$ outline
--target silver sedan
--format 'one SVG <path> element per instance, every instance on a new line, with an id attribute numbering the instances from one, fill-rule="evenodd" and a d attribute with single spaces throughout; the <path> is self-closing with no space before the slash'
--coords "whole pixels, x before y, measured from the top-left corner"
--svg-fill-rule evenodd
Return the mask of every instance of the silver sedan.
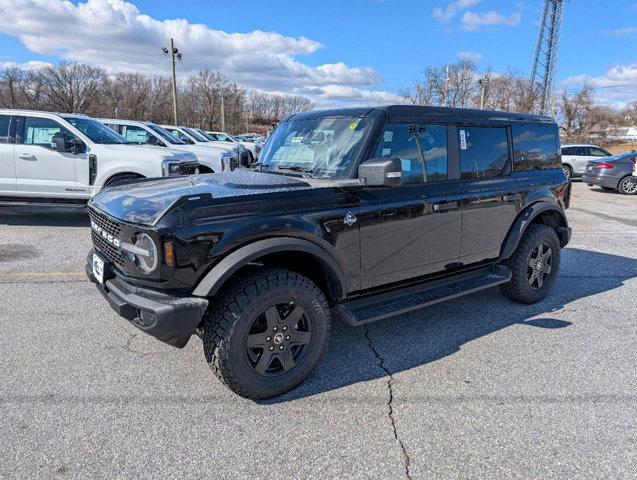
<path id="1" fill-rule="evenodd" d="M 582 180 L 588 184 L 599 186 L 607 190 L 615 190 L 622 194 L 631 195 L 637 194 L 637 152 L 627 152 L 595 161 L 590 161 L 586 167 Z"/>

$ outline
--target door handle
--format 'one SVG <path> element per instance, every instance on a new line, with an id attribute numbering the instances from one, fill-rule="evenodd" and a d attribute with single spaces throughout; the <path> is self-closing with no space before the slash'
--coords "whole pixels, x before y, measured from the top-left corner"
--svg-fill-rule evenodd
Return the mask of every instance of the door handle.
<path id="1" fill-rule="evenodd" d="M 18 156 L 21 159 L 29 161 L 37 161 L 37 157 L 35 155 L 31 154 L 22 154 Z"/>
<path id="2" fill-rule="evenodd" d="M 434 204 L 433 207 L 434 212 L 443 212 L 453 210 L 459 208 L 459 206 L 457 202 L 451 202 L 447 203 L 442 203 Z"/>
<path id="3" fill-rule="evenodd" d="M 522 196 L 520 195 L 522 194 L 507 194 L 502 196 L 502 200 L 505 202 L 512 202 L 520 200 Z"/>

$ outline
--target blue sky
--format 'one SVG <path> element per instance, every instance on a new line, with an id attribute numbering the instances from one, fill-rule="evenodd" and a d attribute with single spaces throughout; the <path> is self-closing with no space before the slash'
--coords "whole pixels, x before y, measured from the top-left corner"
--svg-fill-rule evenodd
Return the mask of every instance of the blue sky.
<path id="1" fill-rule="evenodd" d="M 530 69 L 543 0 L 508 1 L 496 0 L 325 0 L 313 3 L 278 0 L 191 1 L 139 0 L 91 0 L 64 4 L 59 0 L 0 0 L 0 62 L 53 62 L 61 58 L 89 62 L 113 71 L 138 70 L 147 73 L 163 73 L 165 65 L 155 51 L 169 34 L 175 36 L 184 55 L 182 73 L 206 66 L 223 71 L 230 79 L 250 87 L 308 95 L 320 105 L 358 103 L 383 103 L 396 99 L 392 95 L 402 87 L 406 87 L 423 67 L 454 62 L 463 56 L 475 59 L 479 67 L 501 71 L 510 66 L 527 75 Z M 637 12 L 637 0 L 572 0 L 566 4 L 557 84 L 575 86 L 587 80 L 597 87 L 598 100 L 619 105 L 637 99 Z M 272 32 L 260 35 L 254 31 Z"/>

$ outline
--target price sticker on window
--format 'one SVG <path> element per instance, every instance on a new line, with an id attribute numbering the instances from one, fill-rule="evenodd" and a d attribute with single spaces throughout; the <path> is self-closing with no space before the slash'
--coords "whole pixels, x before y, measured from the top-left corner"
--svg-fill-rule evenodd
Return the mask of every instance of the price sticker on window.
<path id="1" fill-rule="evenodd" d="M 302 136 L 295 136 L 297 137 L 293 137 L 290 141 L 292 143 L 300 143 L 302 142 L 304 137 Z"/>
<path id="2" fill-rule="evenodd" d="M 460 146 L 461 150 L 466 150 L 467 148 L 466 136 L 466 132 L 464 129 L 460 129 L 462 130 L 459 130 L 460 138 Z"/>

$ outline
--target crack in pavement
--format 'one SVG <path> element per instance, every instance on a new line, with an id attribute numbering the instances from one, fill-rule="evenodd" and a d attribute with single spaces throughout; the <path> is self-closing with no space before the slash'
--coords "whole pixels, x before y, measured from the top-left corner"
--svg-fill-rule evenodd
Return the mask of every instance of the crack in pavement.
<path id="1" fill-rule="evenodd" d="M 377 359 L 377 364 L 386 374 L 389 377 L 387 383 L 389 398 L 387 403 L 388 409 L 388 413 L 393 431 L 393 434 L 401 449 L 404 457 L 404 462 L 405 474 L 408 479 L 412 478 L 410 473 L 411 459 L 401 438 L 399 437 L 394 415 L 393 404 L 393 383 L 394 379 L 393 375 L 385 365 L 384 360 L 377 350 L 373 346 L 367 325 L 363 325 L 366 340 L 370 349 Z"/>

